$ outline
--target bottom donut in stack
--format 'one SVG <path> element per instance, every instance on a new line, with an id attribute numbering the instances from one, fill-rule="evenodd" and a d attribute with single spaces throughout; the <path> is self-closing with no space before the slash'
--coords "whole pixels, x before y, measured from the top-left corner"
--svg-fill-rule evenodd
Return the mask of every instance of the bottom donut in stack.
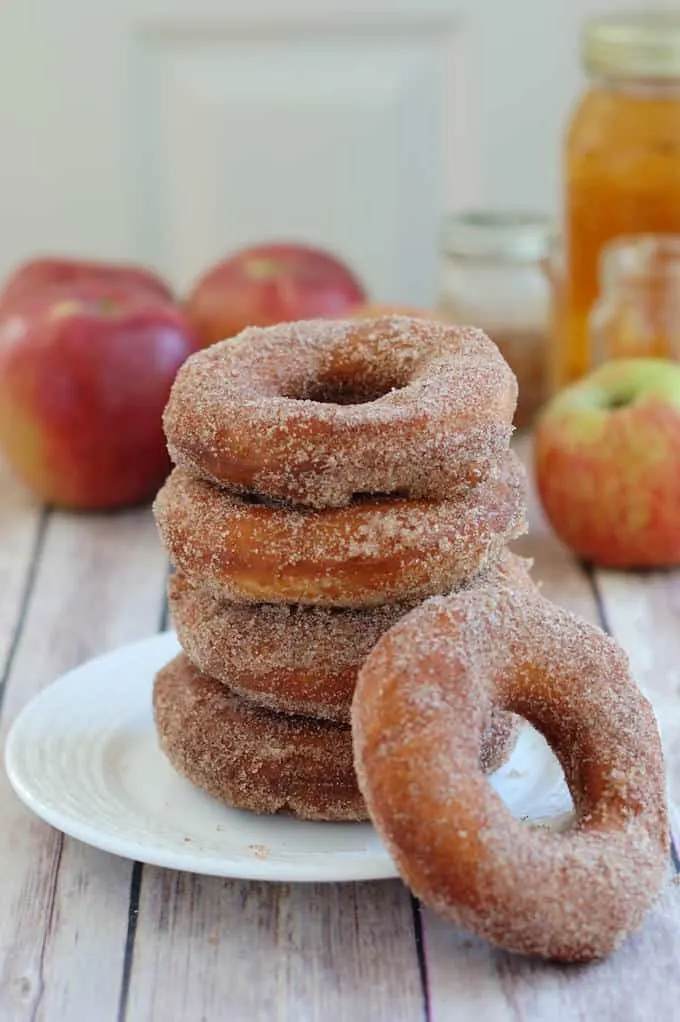
<path id="1" fill-rule="evenodd" d="M 369 818 L 355 778 L 349 715 L 358 669 L 381 635 L 412 609 L 412 604 L 350 609 L 232 603 L 176 574 L 169 581 L 170 608 L 184 652 L 159 672 L 154 685 L 154 713 L 161 747 L 176 770 L 198 787 L 231 806 L 269 814 L 284 811 L 305 819 L 347 821 Z M 493 772 L 508 759 L 517 738 L 518 719 L 507 713 L 493 713 L 481 744 L 480 765 L 485 772 Z M 495 566 L 464 588 L 513 579 L 516 585 L 530 584 L 526 562 L 505 551 Z"/>

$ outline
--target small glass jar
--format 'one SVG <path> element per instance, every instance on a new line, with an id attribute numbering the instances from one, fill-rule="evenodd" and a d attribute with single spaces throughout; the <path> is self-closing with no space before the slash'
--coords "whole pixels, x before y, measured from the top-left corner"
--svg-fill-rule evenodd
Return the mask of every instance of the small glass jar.
<path id="1" fill-rule="evenodd" d="M 680 235 L 638 235 L 616 239 L 604 247 L 601 260 L 600 295 L 589 316 L 589 342 L 591 362 L 594 366 L 613 358 L 638 357 L 660 357 L 680 360 Z"/>
<path id="2" fill-rule="evenodd" d="M 581 59 L 589 84 L 579 100 L 566 130 L 563 159 L 565 263 L 563 316 L 555 342 L 557 386 L 562 386 L 590 371 L 592 363 L 588 325 L 592 306 L 598 295 L 600 257 L 605 245 L 619 236 L 680 233 L 680 11 L 649 11 L 638 13 L 623 12 L 594 18 L 585 24 L 582 36 Z"/>
<path id="3" fill-rule="evenodd" d="M 439 313 L 446 320 L 474 325 L 484 330 L 496 343 L 518 378 L 519 398 L 515 424 L 519 429 L 529 426 L 546 397 L 549 306 L 549 283 L 545 268 L 551 237 L 551 223 L 541 215 L 496 211 L 481 212 L 471 211 L 446 217 L 441 236 L 442 266 Z"/>

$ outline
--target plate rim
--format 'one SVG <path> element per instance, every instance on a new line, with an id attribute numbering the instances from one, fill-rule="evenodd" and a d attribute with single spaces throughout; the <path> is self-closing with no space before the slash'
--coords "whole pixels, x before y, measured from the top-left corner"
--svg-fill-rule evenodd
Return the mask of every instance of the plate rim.
<path id="1" fill-rule="evenodd" d="M 214 855 L 195 857 L 190 853 L 154 853 L 152 849 L 131 839 L 118 841 L 100 830 L 79 822 L 73 817 L 60 817 L 58 823 L 51 810 L 34 797 L 6 767 L 12 788 L 27 808 L 58 832 L 105 852 L 130 861 L 194 874 L 229 879 L 258 880 L 273 882 L 317 883 L 359 882 L 373 880 L 392 880 L 400 878 L 391 859 L 385 852 L 384 867 L 371 865 L 372 859 L 366 860 L 359 858 L 354 862 L 347 861 L 345 870 L 337 868 L 340 864 L 336 859 L 330 860 L 328 870 L 322 866 L 303 866 L 276 860 L 275 869 L 267 858 L 253 856 L 252 860 L 244 858 L 237 868 L 233 859 L 218 860 Z M 371 826 L 367 822 L 357 826 Z M 366 868 L 356 868 L 364 863 Z M 143 853 L 138 855 L 133 849 Z"/>
<path id="2" fill-rule="evenodd" d="M 100 663 L 123 653 L 133 655 L 137 647 L 162 646 L 177 641 L 175 630 L 168 629 L 101 653 L 62 673 L 32 696 L 21 709 L 12 723 L 5 739 L 3 759 L 5 771 L 11 786 L 19 800 L 35 815 L 57 831 L 109 854 L 152 866 L 223 878 L 278 882 L 325 883 L 399 879 L 399 875 L 388 851 L 360 858 L 356 852 L 345 853 L 338 851 L 325 863 L 314 864 L 276 859 L 274 869 L 270 860 L 255 856 L 237 861 L 226 852 L 224 859 L 211 853 L 198 856 L 189 850 L 172 851 L 148 845 L 133 838 L 120 839 L 72 814 L 66 809 L 58 809 L 42 800 L 27 783 L 20 766 L 17 748 L 21 745 L 24 730 L 38 706 L 52 698 L 59 688 L 68 688 L 81 673 L 88 673 Z M 356 826 L 371 827 L 370 822 L 358 822 Z M 327 828 L 335 824 L 323 823 Z"/>

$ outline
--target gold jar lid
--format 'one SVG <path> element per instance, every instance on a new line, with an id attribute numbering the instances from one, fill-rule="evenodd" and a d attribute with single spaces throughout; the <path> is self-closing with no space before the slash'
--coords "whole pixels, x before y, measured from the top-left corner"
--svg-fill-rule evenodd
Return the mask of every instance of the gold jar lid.
<path id="1" fill-rule="evenodd" d="M 635 13 L 622 13 L 594 18 L 586 22 L 583 28 L 581 50 L 583 66 L 588 73 L 594 76 L 652 79 L 680 78 L 680 11 L 650 11 Z"/>

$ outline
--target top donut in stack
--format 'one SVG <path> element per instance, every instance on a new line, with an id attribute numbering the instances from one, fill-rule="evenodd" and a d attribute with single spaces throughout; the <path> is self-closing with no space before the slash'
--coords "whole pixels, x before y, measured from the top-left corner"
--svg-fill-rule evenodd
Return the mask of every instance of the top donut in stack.
<path id="1" fill-rule="evenodd" d="M 294 604 L 349 608 L 413 602 L 459 587 L 497 562 L 507 542 L 525 530 L 524 492 L 522 468 L 509 448 L 517 391 L 516 379 L 496 347 L 480 330 L 403 317 L 359 321 L 310 321 L 248 330 L 191 357 L 178 374 L 164 418 L 169 450 L 177 466 L 156 500 L 156 514 L 164 544 L 185 579 L 218 597 L 241 603 Z"/>

